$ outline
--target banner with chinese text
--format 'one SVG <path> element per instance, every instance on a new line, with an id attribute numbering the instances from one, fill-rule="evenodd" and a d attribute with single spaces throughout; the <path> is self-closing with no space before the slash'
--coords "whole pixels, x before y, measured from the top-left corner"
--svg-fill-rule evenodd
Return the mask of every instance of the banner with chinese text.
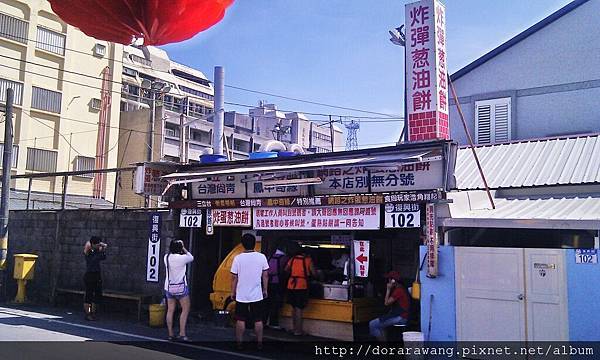
<path id="1" fill-rule="evenodd" d="M 216 199 L 239 198 L 245 198 L 246 194 L 246 189 L 245 184 L 241 182 L 242 176 L 231 175 L 229 176 L 214 176 L 208 177 L 206 181 L 195 182 L 191 183 L 191 195 L 192 199 Z"/>
<path id="2" fill-rule="evenodd" d="M 296 230 L 372 230 L 380 228 L 380 205 L 355 205 L 353 206 L 336 206 L 289 208 L 280 207 L 258 208 L 253 208 L 253 228 L 261 230 L 277 229 Z"/>
<path id="3" fill-rule="evenodd" d="M 445 6 L 438 0 L 423 0 L 406 5 L 405 21 L 406 27 L 406 75 L 407 82 L 406 96 L 408 119 L 409 140 L 413 141 L 449 138 L 448 111 L 448 90 L 446 56 L 446 19 Z"/>
<path id="4" fill-rule="evenodd" d="M 315 187 L 315 194 L 373 193 L 439 189 L 444 187 L 444 161 L 439 160 L 405 164 L 400 164 L 396 166 L 380 167 L 357 167 L 335 168 L 323 170 L 318 173 L 323 182 Z"/>
<path id="5" fill-rule="evenodd" d="M 370 246 L 369 241 L 359 240 L 354 240 L 354 246 L 355 276 L 364 278 L 368 277 L 369 267 L 370 251 L 369 253 Z"/>
<path id="6" fill-rule="evenodd" d="M 232 209 L 212 209 L 212 225 L 216 227 L 219 226 L 234 226 L 247 227 L 251 226 L 251 216 L 250 208 L 236 208 Z"/>

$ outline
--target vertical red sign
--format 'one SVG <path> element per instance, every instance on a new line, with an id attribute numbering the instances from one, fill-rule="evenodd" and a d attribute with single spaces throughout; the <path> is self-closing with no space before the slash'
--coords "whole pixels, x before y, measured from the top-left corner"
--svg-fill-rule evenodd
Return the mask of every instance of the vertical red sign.
<path id="1" fill-rule="evenodd" d="M 405 21 L 406 35 L 406 52 L 407 106 L 409 141 L 418 141 L 449 138 L 448 115 L 448 91 L 446 57 L 446 21 L 444 4 L 437 0 L 424 0 L 406 5 Z"/>

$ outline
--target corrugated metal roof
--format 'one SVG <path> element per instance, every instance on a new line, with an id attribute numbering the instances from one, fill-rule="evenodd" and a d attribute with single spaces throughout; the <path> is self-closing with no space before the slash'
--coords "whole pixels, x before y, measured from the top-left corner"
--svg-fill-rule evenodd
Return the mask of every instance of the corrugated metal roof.
<path id="1" fill-rule="evenodd" d="M 554 185 L 587 184 L 600 183 L 600 134 L 586 136 L 533 140 L 476 147 L 476 151 L 479 157 L 489 187 L 493 189 L 543 186 Z M 483 184 L 470 148 L 460 148 L 458 152 L 455 173 L 458 190 L 483 189 Z"/>
<path id="2" fill-rule="evenodd" d="M 486 195 L 483 190 L 452 193 L 448 195 L 453 199 L 453 203 L 448 204 L 449 216 L 442 220 L 444 226 L 455 227 L 479 227 L 483 226 L 496 227 L 552 227 L 554 223 L 560 228 L 574 228 L 595 229 L 600 228 L 600 194 L 568 197 L 564 196 L 547 196 L 503 198 L 494 198 L 496 209 L 492 209 L 485 200 Z"/>

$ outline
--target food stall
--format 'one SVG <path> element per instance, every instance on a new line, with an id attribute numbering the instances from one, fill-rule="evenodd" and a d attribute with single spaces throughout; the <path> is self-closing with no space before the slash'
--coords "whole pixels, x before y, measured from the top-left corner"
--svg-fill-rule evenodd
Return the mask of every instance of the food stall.
<path id="1" fill-rule="evenodd" d="M 309 334 L 345 340 L 357 339 L 357 327 L 380 315 L 385 311 L 381 297 L 385 292 L 384 272 L 398 270 L 407 283 L 413 281 L 420 262 L 417 248 L 425 241 L 432 251 L 427 264 L 434 276 L 438 241 L 435 220 L 435 205 L 445 199 L 445 192 L 453 186 L 453 172 L 456 150 L 455 143 L 441 140 L 400 145 L 391 147 L 322 154 L 299 155 L 290 157 L 185 166 L 164 178 L 173 186 L 184 186 L 187 199 L 170 202 L 170 208 L 180 212 L 182 226 L 192 223 L 186 216 L 199 216 L 202 236 L 239 239 L 243 231 L 253 231 L 260 241 L 256 247 L 268 256 L 274 252 L 276 246 L 288 249 L 290 243 L 296 243 L 313 259 L 318 275 L 311 279 L 309 288 L 310 300 L 304 312 L 304 330 Z M 230 299 L 230 269 L 232 258 L 242 250 L 233 239 L 229 247 L 219 244 L 219 267 L 200 271 L 213 274 L 210 300 L 215 310 L 233 309 L 234 304 Z M 286 304 L 281 311 L 281 324 L 287 328 L 291 326 L 291 308 Z"/>

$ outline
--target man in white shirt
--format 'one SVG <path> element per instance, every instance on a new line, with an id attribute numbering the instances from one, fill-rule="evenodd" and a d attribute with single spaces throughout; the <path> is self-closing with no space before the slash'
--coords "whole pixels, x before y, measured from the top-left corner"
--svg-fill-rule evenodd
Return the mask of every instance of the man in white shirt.
<path id="1" fill-rule="evenodd" d="M 231 269 L 232 277 L 232 297 L 236 302 L 236 308 L 235 312 L 236 320 L 236 339 L 238 348 L 241 348 L 246 321 L 254 321 L 254 327 L 257 338 L 257 345 L 258 349 L 262 349 L 263 332 L 263 299 L 267 298 L 268 278 L 268 272 L 269 266 L 265 255 L 259 252 L 254 251 L 256 240 L 252 234 L 244 234 L 241 241 L 245 251 L 234 258 Z"/>

